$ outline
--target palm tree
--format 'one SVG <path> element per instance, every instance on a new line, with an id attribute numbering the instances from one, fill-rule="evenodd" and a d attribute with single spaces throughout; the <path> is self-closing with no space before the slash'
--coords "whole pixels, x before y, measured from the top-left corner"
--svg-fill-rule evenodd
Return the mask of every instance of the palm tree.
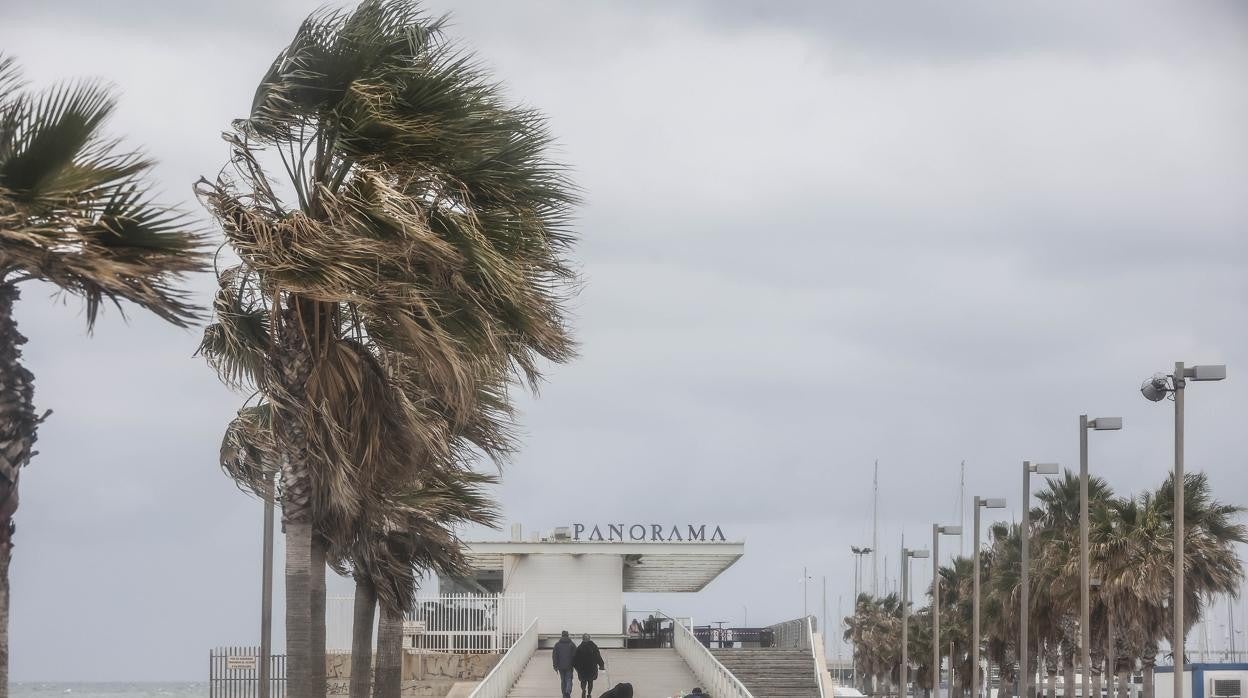
<path id="1" fill-rule="evenodd" d="M 1056 694 L 1056 677 L 1059 665 L 1064 678 L 1064 693 L 1068 696 L 1075 696 L 1074 663 L 1079 641 L 1078 619 L 1080 598 L 1079 583 L 1079 544 L 1080 482 L 1077 474 L 1067 469 L 1062 478 L 1049 478 L 1045 486 L 1037 495 L 1040 505 L 1032 509 L 1032 520 L 1035 525 L 1036 568 L 1033 572 L 1033 618 L 1044 649 L 1050 697 Z M 1114 496 L 1104 478 L 1090 476 L 1088 485 L 1090 513 L 1094 515 Z"/>
<path id="2" fill-rule="evenodd" d="M 128 301 L 177 326 L 186 327 L 198 318 L 198 310 L 178 285 L 184 275 L 205 269 L 204 237 L 187 229 L 185 216 L 152 201 L 143 179 L 153 163 L 140 154 L 124 150 L 118 141 L 104 137 L 101 130 L 117 104 L 110 91 L 92 81 L 63 84 L 42 92 L 27 91 L 14 59 L 0 55 L 0 696 L 8 695 L 8 576 L 21 470 L 32 457 L 38 427 L 50 413 L 39 414 L 34 407 L 34 377 L 21 363 L 21 345 L 25 343 L 12 312 L 20 294 L 18 284 L 35 279 L 85 300 L 87 329 L 92 329 L 102 304 Z"/>
<path id="3" fill-rule="evenodd" d="M 233 123 L 230 166 L 215 182 L 199 181 L 198 195 L 219 221 L 241 264 L 220 272 L 215 324 L 206 331 L 202 351 L 225 381 L 258 393 L 271 412 L 273 441 L 281 468 L 280 493 L 286 534 L 287 646 L 291 694 L 323 695 L 324 560 L 346 556 L 379 481 L 399 487 L 421 463 L 412 453 L 443 460 L 453 432 L 479 416 L 480 384 L 510 373 L 537 382 L 539 360 L 564 361 L 573 353 L 560 306 L 575 277 L 565 257 L 574 239 L 567 224 L 574 196 L 562 169 L 545 156 L 550 139 L 540 114 L 507 105 L 498 86 L 443 36 L 444 20 L 427 17 L 414 3 L 401 0 L 367 0 L 351 12 L 316 12 L 307 19 L 261 80 L 249 116 Z M 265 165 L 281 161 L 281 181 L 269 174 Z"/>
<path id="4" fill-rule="evenodd" d="M 376 507 L 375 521 L 363 529 L 349 561 L 357 586 L 352 665 L 352 687 L 360 681 L 358 698 L 368 698 L 367 675 L 371 651 L 371 636 L 375 607 L 379 601 L 381 616 L 377 635 L 378 657 L 374 681 L 378 698 L 397 698 L 401 688 L 401 647 L 403 619 L 412 612 L 414 595 L 421 575 L 431 571 L 461 577 L 469 572 L 460 543 L 453 531 L 454 526 L 465 523 L 493 526 L 497 524 L 498 513 L 495 503 L 483 492 L 482 487 L 497 482 L 495 477 L 461 469 L 446 469 L 429 472 L 427 477 Z"/>
<path id="5" fill-rule="evenodd" d="M 1156 492 L 1146 492 L 1137 497 L 1114 500 L 1093 528 L 1090 542 L 1103 579 L 1101 595 L 1105 598 L 1121 649 L 1128 655 L 1113 662 L 1120 674 L 1138 657 L 1145 669 L 1145 692 L 1152 695 L 1152 675 L 1158 643 L 1172 634 L 1169 606 L 1173 586 L 1173 479 L 1171 475 Z M 1236 592 L 1243 580 L 1243 568 L 1234 545 L 1248 540 L 1248 529 L 1234 520 L 1244 509 L 1213 500 L 1207 478 L 1203 473 L 1187 473 L 1185 481 L 1185 519 L 1185 625 L 1190 629 L 1217 595 Z"/>
<path id="6" fill-rule="evenodd" d="M 1006 688 L 1017 680 L 1020 588 L 1021 580 L 1021 529 L 1020 525 L 997 522 L 991 525 L 989 549 L 981 555 L 981 573 L 985 575 L 981 583 L 981 624 L 985 641 L 986 656 L 990 662 L 997 664 L 1000 670 L 1000 695 L 1011 695 Z"/>
<path id="7" fill-rule="evenodd" d="M 944 651 L 952 642 L 953 654 L 949 657 L 951 670 L 951 696 L 961 696 L 971 684 L 971 659 L 969 650 L 973 615 L 972 595 L 973 591 L 973 559 L 965 557 L 955 557 L 950 565 L 942 566 L 939 571 L 939 582 L 941 590 L 941 638 Z"/>

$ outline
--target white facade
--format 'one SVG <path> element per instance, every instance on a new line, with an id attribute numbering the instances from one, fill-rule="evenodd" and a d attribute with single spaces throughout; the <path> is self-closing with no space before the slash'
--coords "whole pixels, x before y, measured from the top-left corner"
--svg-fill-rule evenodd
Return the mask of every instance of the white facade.
<path id="1" fill-rule="evenodd" d="M 538 632 L 542 635 L 554 635 L 566 629 L 575 636 L 585 632 L 596 636 L 622 634 L 623 584 L 623 560 L 620 556 L 562 554 L 514 556 L 504 568 L 504 587 L 508 595 L 523 595 L 528 615 L 538 619 Z"/>
<path id="2" fill-rule="evenodd" d="M 1248 663 L 1195 663 L 1188 664 L 1183 676 L 1184 698 L 1248 698 Z M 1158 667 L 1155 672 L 1155 698 L 1173 698 L 1175 694 L 1174 687 L 1174 675 L 1172 667 Z"/>
<path id="3" fill-rule="evenodd" d="M 627 633 L 624 619 L 625 593 L 698 592 L 739 559 L 744 554 L 744 543 L 702 540 L 647 540 L 643 541 L 575 540 L 565 536 L 521 541 L 517 532 L 513 541 L 467 542 L 467 557 L 474 573 L 468 577 L 442 581 L 442 588 L 479 593 L 499 593 L 525 600 L 526 621 L 537 620 L 539 634 L 545 643 L 565 629 L 574 636 L 589 632 L 602 647 L 623 646 Z"/>

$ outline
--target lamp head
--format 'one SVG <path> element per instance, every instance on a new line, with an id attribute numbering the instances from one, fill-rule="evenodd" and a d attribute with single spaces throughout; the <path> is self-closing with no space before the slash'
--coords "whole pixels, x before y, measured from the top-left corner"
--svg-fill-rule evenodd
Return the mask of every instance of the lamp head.
<path id="1" fill-rule="evenodd" d="M 938 527 L 939 532 L 948 535 L 961 535 L 962 531 L 962 527 L 959 525 L 946 525 Z"/>
<path id="2" fill-rule="evenodd" d="M 1156 402 L 1163 400 L 1171 390 L 1166 376 L 1159 374 L 1147 380 L 1142 384 L 1140 390 L 1142 395 L 1149 401 Z"/>
<path id="3" fill-rule="evenodd" d="M 1045 475 L 1058 474 L 1060 465 L 1056 463 L 1031 463 L 1029 466 L 1030 472 Z"/>
<path id="4" fill-rule="evenodd" d="M 1226 365 L 1198 365 L 1185 368 L 1184 373 L 1184 377 L 1196 381 L 1218 381 L 1226 379 Z"/>
<path id="5" fill-rule="evenodd" d="M 1122 429 L 1122 419 L 1119 417 L 1100 417 L 1089 421 L 1089 427 L 1095 430 L 1118 430 Z"/>
<path id="6" fill-rule="evenodd" d="M 988 498 L 986 499 L 981 499 L 979 503 L 983 508 L 997 509 L 1006 508 L 1006 500 L 1002 498 Z"/>
<path id="7" fill-rule="evenodd" d="M 908 555 L 913 558 L 929 558 L 929 551 L 925 549 L 920 550 L 911 550 L 907 551 Z"/>

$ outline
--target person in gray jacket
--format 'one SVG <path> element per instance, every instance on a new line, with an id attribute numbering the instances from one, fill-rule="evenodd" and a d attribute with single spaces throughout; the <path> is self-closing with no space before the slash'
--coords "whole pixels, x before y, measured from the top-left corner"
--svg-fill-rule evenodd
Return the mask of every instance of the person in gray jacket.
<path id="1" fill-rule="evenodd" d="M 554 669 L 560 674 L 561 682 L 561 690 L 563 698 L 571 698 L 573 686 L 573 674 L 576 646 L 570 638 L 568 631 L 564 630 L 561 634 L 561 638 L 555 644 L 552 651 L 552 660 Z"/>

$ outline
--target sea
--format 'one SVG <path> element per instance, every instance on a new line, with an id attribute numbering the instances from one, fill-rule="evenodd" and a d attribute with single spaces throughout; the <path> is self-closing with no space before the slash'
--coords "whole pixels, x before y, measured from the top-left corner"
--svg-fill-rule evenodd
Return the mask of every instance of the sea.
<path id="1" fill-rule="evenodd" d="M 10 684 L 10 698 L 207 698 L 209 691 L 208 682 L 176 682 L 168 683 L 146 682 L 15 682 Z"/>

